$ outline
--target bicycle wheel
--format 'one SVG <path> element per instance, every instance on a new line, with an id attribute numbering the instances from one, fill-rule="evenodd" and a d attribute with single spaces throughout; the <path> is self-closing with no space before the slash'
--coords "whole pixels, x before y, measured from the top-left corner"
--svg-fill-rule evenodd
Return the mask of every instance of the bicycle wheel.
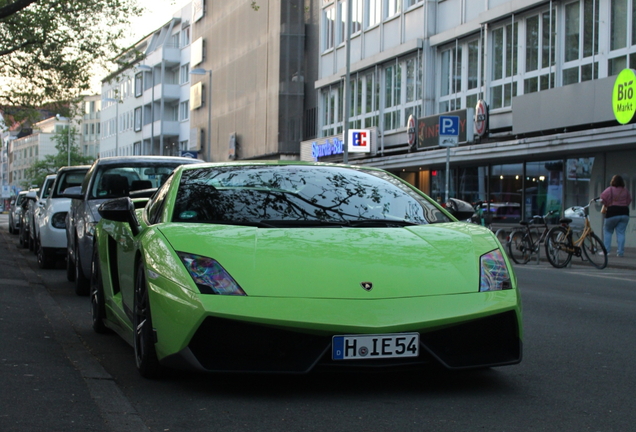
<path id="1" fill-rule="evenodd" d="M 572 237 L 567 235 L 567 230 L 559 225 L 555 227 L 551 228 L 547 235 L 545 242 L 545 249 L 548 260 L 553 267 L 558 268 L 562 268 L 568 265 L 571 260 L 573 253 Z"/>
<path id="2" fill-rule="evenodd" d="M 521 230 L 512 231 L 509 237 L 508 248 L 510 256 L 515 263 L 520 264 L 526 264 L 530 259 L 532 251 L 532 246 L 530 242 L 530 239 L 527 233 Z"/>
<path id="3" fill-rule="evenodd" d="M 607 266 L 608 260 L 606 248 L 599 238 L 593 233 L 589 233 L 585 238 L 583 242 L 582 247 L 585 255 L 592 265 L 599 269 L 603 269 Z"/>

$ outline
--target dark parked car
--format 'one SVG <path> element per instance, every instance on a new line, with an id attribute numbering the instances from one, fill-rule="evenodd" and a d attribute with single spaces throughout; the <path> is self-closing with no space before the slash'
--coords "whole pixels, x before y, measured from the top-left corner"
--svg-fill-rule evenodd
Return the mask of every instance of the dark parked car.
<path id="1" fill-rule="evenodd" d="M 66 190 L 62 195 L 72 199 L 66 220 L 67 254 L 67 278 L 71 281 L 75 281 L 75 290 L 78 295 L 87 295 L 89 291 L 95 227 L 101 218 L 97 210 L 100 204 L 109 199 L 143 194 L 138 191 L 145 191 L 146 196 L 162 185 L 175 168 L 185 164 L 200 163 L 200 160 L 190 158 L 161 156 L 122 156 L 116 157 L 101 158 L 95 161 L 85 176 L 81 186 L 73 187 Z"/>
<path id="2" fill-rule="evenodd" d="M 9 214 L 9 232 L 12 234 L 19 234 L 21 226 L 21 221 L 22 205 L 26 199 L 26 195 L 28 191 L 21 191 L 14 200 L 12 200 L 10 209 Z"/>

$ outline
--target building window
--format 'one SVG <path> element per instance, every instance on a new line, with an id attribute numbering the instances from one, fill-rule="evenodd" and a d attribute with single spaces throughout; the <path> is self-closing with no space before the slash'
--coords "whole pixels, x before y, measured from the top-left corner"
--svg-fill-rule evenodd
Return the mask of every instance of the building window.
<path id="1" fill-rule="evenodd" d="M 594 61 L 594 56 L 598 55 L 599 21 L 599 2 L 592 0 L 583 0 L 565 4 L 565 20 L 564 61 L 562 75 L 562 86 L 598 78 L 598 63 Z"/>
<path id="2" fill-rule="evenodd" d="M 323 40 L 323 51 L 325 51 L 334 48 L 335 27 L 336 11 L 335 7 L 333 5 L 326 7 L 323 11 L 323 24 L 322 28 L 324 29 Z"/>
<path id="3" fill-rule="evenodd" d="M 385 11 L 385 15 L 384 18 L 386 19 L 391 18 L 399 14 L 401 10 L 401 0 L 384 0 Z"/>
<path id="4" fill-rule="evenodd" d="M 629 67 L 636 68 L 636 1 L 632 0 L 612 0 L 611 4 L 610 19 L 610 51 L 608 61 L 608 76 L 617 75 L 623 69 Z"/>
<path id="5" fill-rule="evenodd" d="M 323 90 L 321 95 L 323 116 L 322 123 L 322 137 L 330 136 L 342 133 L 343 129 L 342 120 L 342 92 L 340 86 L 333 86 Z"/>
<path id="6" fill-rule="evenodd" d="M 420 3 L 424 1 L 422 0 L 405 0 L 405 5 L 407 8 L 411 8 L 410 7 Z"/>
<path id="7" fill-rule="evenodd" d="M 181 30 L 181 47 L 185 47 L 189 45 L 191 36 L 190 35 L 190 27 L 187 27 Z"/>
<path id="8" fill-rule="evenodd" d="M 383 127 L 384 131 L 396 129 L 402 126 L 401 116 L 402 90 L 402 81 L 403 69 L 401 63 L 397 62 L 394 64 L 390 64 L 384 68 L 384 123 Z"/>
<path id="9" fill-rule="evenodd" d="M 143 94 L 143 74 L 144 73 L 140 72 L 136 74 L 135 75 L 135 83 L 134 85 L 135 97 L 141 97 Z"/>
<path id="10" fill-rule="evenodd" d="M 490 88 L 491 92 L 490 97 L 490 105 L 491 109 L 496 109 L 510 106 L 512 101 L 512 97 L 517 95 L 518 35 L 518 21 L 495 29 L 492 33 L 492 44 L 491 48 L 492 56 L 492 72 Z"/>
<path id="11" fill-rule="evenodd" d="M 365 28 L 367 29 L 379 24 L 381 15 L 381 0 L 365 0 L 366 8 L 366 24 Z"/>
<path id="12" fill-rule="evenodd" d="M 556 9 L 551 12 L 547 11 L 540 14 L 528 17 L 525 21 L 525 62 L 524 85 L 523 93 L 527 94 L 555 87 L 555 79 L 553 68 L 555 66 L 556 50 Z"/>
<path id="13" fill-rule="evenodd" d="M 189 101 L 183 101 L 185 102 L 180 102 L 179 109 L 179 121 L 184 121 L 189 119 L 189 111 L 190 113 Z"/>
<path id="14" fill-rule="evenodd" d="M 441 56 L 440 87 L 439 110 L 440 113 L 457 110 L 461 108 L 461 101 L 460 97 L 462 89 L 462 54 L 463 48 L 461 44 L 457 43 L 448 49 L 442 51 Z"/>
<path id="15" fill-rule="evenodd" d="M 137 107 L 134 111 L 134 129 L 136 132 L 141 131 L 142 127 L 142 109 L 141 107 Z"/>
<path id="16" fill-rule="evenodd" d="M 181 85 L 188 83 L 190 80 L 190 70 L 189 63 L 180 66 L 179 83 Z"/>

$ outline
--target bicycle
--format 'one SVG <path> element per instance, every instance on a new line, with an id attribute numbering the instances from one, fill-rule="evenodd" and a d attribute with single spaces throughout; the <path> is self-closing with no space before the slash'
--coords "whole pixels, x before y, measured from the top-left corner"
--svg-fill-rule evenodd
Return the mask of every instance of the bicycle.
<path id="1" fill-rule="evenodd" d="M 513 261 L 518 264 L 524 264 L 528 263 L 533 255 L 537 254 L 537 262 L 540 258 L 540 246 L 546 239 L 550 229 L 545 218 L 557 212 L 553 209 L 544 215 L 534 215 L 530 221 L 521 220 L 519 223 L 522 227 L 515 228 L 508 237 L 507 243 L 509 254 Z M 541 227 L 544 230 L 540 231 Z"/>
<path id="2" fill-rule="evenodd" d="M 545 245 L 547 258 L 551 265 L 557 268 L 563 268 L 569 264 L 573 255 L 579 257 L 584 261 L 587 259 L 592 265 L 599 269 L 605 268 L 608 262 L 607 251 L 603 243 L 597 235 L 593 232 L 589 219 L 589 208 L 592 203 L 600 199 L 596 198 L 589 201 L 588 206 L 582 207 L 585 215 L 584 223 L 584 227 L 578 239 L 573 241 L 573 231 L 571 227 L 572 219 L 568 218 L 563 218 L 559 221 L 561 225 L 553 227 L 548 234 Z"/>

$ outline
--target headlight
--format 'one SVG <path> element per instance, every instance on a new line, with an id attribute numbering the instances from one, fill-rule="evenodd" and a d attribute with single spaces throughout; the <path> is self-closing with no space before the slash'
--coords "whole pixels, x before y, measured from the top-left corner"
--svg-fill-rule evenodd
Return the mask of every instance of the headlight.
<path id="1" fill-rule="evenodd" d="M 67 212 L 57 212 L 59 213 L 55 213 L 51 219 L 51 224 L 54 228 L 61 229 L 65 229 L 66 227 L 66 216 Z"/>
<path id="2" fill-rule="evenodd" d="M 513 288 L 512 287 L 510 276 L 503 256 L 500 250 L 497 249 L 485 254 L 480 257 L 480 285 L 479 290 L 480 292 L 504 290 Z"/>
<path id="3" fill-rule="evenodd" d="M 240 296 L 246 296 L 246 294 L 236 282 L 225 270 L 218 262 L 210 258 L 192 254 L 177 252 L 188 272 L 199 289 L 202 294 L 233 295 Z"/>

